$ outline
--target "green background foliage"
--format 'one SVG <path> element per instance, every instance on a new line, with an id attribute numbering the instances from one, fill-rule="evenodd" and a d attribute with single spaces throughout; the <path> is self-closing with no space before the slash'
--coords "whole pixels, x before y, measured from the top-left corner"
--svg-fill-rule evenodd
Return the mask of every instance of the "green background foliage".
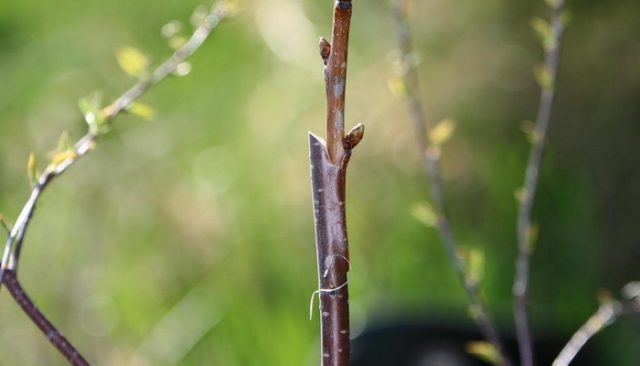
<path id="1" fill-rule="evenodd" d="M 87 356 L 101 365 L 315 365 L 318 358 L 318 320 L 308 321 L 309 296 L 317 288 L 306 131 L 324 134 L 324 87 L 316 37 L 330 35 L 331 1 L 252 0 L 241 3 L 242 13 L 222 25 L 192 60 L 193 72 L 186 77 L 168 79 L 142 99 L 157 111 L 152 122 L 128 115 L 117 119 L 111 132 L 99 140 L 97 149 L 53 184 L 41 200 L 25 244 L 19 273 L 24 285 L 44 311 Z M 597 306 L 597 290 L 616 290 L 638 276 L 640 199 L 638 100 L 640 88 L 639 2 L 632 0 L 612 2 L 570 1 L 572 19 L 566 37 L 557 86 L 558 94 L 535 212 L 540 231 L 532 268 L 532 316 L 535 332 L 563 337 L 578 327 Z M 458 121 L 455 133 L 443 148 L 442 162 L 447 200 L 459 243 L 485 251 L 485 265 L 482 290 L 501 327 L 511 329 L 511 290 L 515 244 L 516 190 L 522 183 L 528 147 L 521 122 L 535 118 L 539 90 L 532 71 L 542 58 L 542 49 L 529 23 L 532 16 L 548 17 L 543 1 L 462 1 L 416 1 L 411 14 L 428 119 L 434 122 L 450 117 Z M 465 297 L 447 261 L 438 235 L 411 215 L 414 204 L 426 200 L 428 188 L 405 107 L 388 89 L 387 80 L 394 77 L 388 55 L 395 47 L 394 29 L 386 1 L 355 1 L 347 94 L 347 127 L 363 121 L 368 132 L 352 158 L 348 182 L 348 214 L 353 269 L 350 278 L 353 334 L 366 326 L 402 317 L 467 321 Z M 130 44 L 158 63 L 171 53 L 159 30 L 170 20 L 181 20 L 189 32 L 188 18 L 201 1 L 0 1 L 0 211 L 10 220 L 16 217 L 30 192 L 25 164 L 32 150 L 44 160 L 64 129 L 76 140 L 86 131 L 76 100 L 99 88 L 110 101 L 134 82 L 118 68 L 114 51 Z M 3 290 L 0 296 L 0 365 L 64 365 L 63 361 Z M 639 360 L 638 319 L 625 318 L 595 341 L 609 346 L 607 356 Z"/>

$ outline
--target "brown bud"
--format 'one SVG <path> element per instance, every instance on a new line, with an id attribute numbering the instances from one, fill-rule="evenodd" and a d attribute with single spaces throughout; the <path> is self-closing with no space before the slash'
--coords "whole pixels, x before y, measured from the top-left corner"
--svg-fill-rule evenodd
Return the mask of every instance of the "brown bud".
<path id="1" fill-rule="evenodd" d="M 331 46 L 328 41 L 324 38 L 321 37 L 319 42 L 319 46 L 320 54 L 322 58 L 325 65 L 327 65 L 328 61 L 331 51 Z"/>
<path id="2" fill-rule="evenodd" d="M 354 148 L 362 139 L 364 134 L 364 124 L 359 123 L 348 132 L 344 139 L 344 146 L 346 150 L 350 150 Z"/>

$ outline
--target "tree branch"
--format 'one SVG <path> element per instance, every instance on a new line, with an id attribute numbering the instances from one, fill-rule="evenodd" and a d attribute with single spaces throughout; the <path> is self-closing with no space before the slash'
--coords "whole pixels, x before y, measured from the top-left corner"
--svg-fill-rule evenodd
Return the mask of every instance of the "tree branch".
<path id="1" fill-rule="evenodd" d="M 311 175 L 318 270 L 318 278 L 320 305 L 322 366 L 348 366 L 350 362 L 350 341 L 348 287 L 349 255 L 345 206 L 346 172 L 352 149 L 359 143 L 363 136 L 364 128 L 360 123 L 344 137 L 344 119 L 348 42 L 351 8 L 351 1 L 337 0 L 334 7 L 332 46 L 324 39 L 320 40 L 320 54 L 324 62 L 327 103 L 327 144 L 314 135 L 309 133 Z"/>
<path id="2" fill-rule="evenodd" d="M 132 107 L 134 102 L 142 96 L 149 89 L 163 80 L 177 69 L 179 65 L 200 48 L 203 43 L 222 20 L 228 16 L 231 9 L 224 5 L 218 5 L 211 10 L 184 45 L 176 50 L 172 55 L 152 72 L 147 78 L 139 80 L 135 85 L 125 92 L 109 105 L 99 111 L 99 116 L 93 115 L 84 117 L 90 125 L 89 132 L 77 141 L 64 156 L 61 161 L 52 162 L 38 178 L 31 192 L 29 199 L 23 207 L 16 221 L 7 238 L 0 268 L 0 284 L 4 284 L 21 308 L 46 336 L 50 341 L 69 361 L 73 365 L 90 365 L 75 348 L 57 329 L 34 304 L 25 293 L 17 279 L 17 270 L 21 251 L 25 236 L 34 214 L 39 198 L 52 181 L 63 173 L 95 147 L 98 136 L 101 132 L 90 124 L 100 118 L 102 126 L 109 126 L 118 115 Z"/>
<path id="3" fill-rule="evenodd" d="M 408 95 L 408 106 L 415 132 L 418 147 L 422 155 L 423 162 L 430 184 L 430 193 L 435 213 L 437 217 L 437 227 L 444 244 L 448 257 L 461 285 L 465 291 L 470 304 L 471 313 L 486 340 L 491 343 L 500 356 L 499 364 L 504 365 L 510 365 L 511 363 L 506 353 L 498 331 L 489 312 L 481 299 L 477 283 L 469 279 L 454 236 L 452 230 L 446 207 L 443 185 L 439 164 L 439 151 L 437 146 L 433 146 L 427 137 L 431 128 L 427 122 L 422 108 L 419 81 L 416 65 L 410 61 L 413 51 L 412 39 L 409 25 L 407 19 L 407 0 L 395 0 L 392 5 L 392 10 L 398 33 L 398 40 L 403 66 L 403 82 Z"/>
<path id="4" fill-rule="evenodd" d="M 615 321 L 621 315 L 640 312 L 640 297 L 635 297 L 630 299 L 620 301 L 614 300 L 610 300 L 602 304 L 594 314 L 588 319 L 586 323 L 582 325 L 565 346 L 554 361 L 552 366 L 568 366 L 577 354 L 590 339 L 596 334 Z"/>
<path id="5" fill-rule="evenodd" d="M 517 223 L 517 244 L 518 252 L 516 262 L 516 273 L 513 286 L 514 306 L 514 317 L 521 362 L 521 366 L 533 366 L 534 362 L 532 338 L 529 325 L 528 302 L 530 263 L 532 252 L 532 212 L 546 140 L 555 93 L 555 85 L 561 45 L 564 29 L 564 0 L 548 0 L 552 11 L 550 29 L 543 42 L 545 53 L 544 69 L 538 75 L 540 83 L 542 87 L 536 122 L 532 136 L 533 141 L 526 170 L 524 185 L 519 198 L 520 202 Z"/>
<path id="6" fill-rule="evenodd" d="M 16 272 L 12 270 L 6 270 L 4 276 L 3 284 L 5 285 L 12 296 L 25 313 L 47 338 L 72 365 L 77 366 L 88 366 L 89 364 L 81 354 L 77 350 L 57 329 L 36 306 L 28 296 L 18 281 Z"/>
<path id="7" fill-rule="evenodd" d="M 229 10 L 226 6 L 218 5 L 211 10 L 184 45 L 175 51 L 172 56 L 155 69 L 149 78 L 141 80 L 134 85 L 101 111 L 104 123 L 109 124 L 120 114 L 128 110 L 148 89 L 157 84 L 174 72 L 179 65 L 200 48 L 203 43 L 223 19 L 229 15 Z M 23 240 L 34 213 L 38 200 L 53 179 L 59 176 L 95 147 L 98 136 L 95 131 L 90 131 L 74 144 L 73 151 L 65 160 L 56 164 L 49 165 L 40 176 L 32 190 L 30 198 L 24 206 L 10 233 L 6 242 L 0 269 L 0 283 L 6 270 L 17 270 Z"/>

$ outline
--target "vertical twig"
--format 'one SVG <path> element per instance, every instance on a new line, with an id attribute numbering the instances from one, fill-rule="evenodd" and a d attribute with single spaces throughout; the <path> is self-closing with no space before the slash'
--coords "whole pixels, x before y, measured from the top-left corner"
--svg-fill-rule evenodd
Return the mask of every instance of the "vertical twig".
<path id="1" fill-rule="evenodd" d="M 334 10 L 331 45 L 325 40 L 321 38 L 321 56 L 325 64 L 325 78 L 327 102 L 327 118 L 326 129 L 327 146 L 329 158 L 334 164 L 338 164 L 345 152 L 342 142 L 345 128 L 344 121 L 345 99 L 349 32 L 352 9 L 351 0 L 336 0 Z"/>
<path id="2" fill-rule="evenodd" d="M 542 40 L 545 50 L 544 69 L 539 72 L 539 81 L 542 87 L 537 116 L 533 134 L 533 141 L 526 170 L 524 184 L 519 198 L 520 202 L 517 223 L 517 248 L 516 271 L 513 288 L 514 304 L 514 318 L 520 356 L 522 366 L 533 366 L 534 362 L 533 348 L 529 324 L 528 303 L 530 263 L 532 252 L 531 234 L 532 222 L 532 210 L 539 176 L 555 93 L 555 83 L 559 59 L 561 43 L 564 31 L 564 0 L 547 0 L 552 12 L 549 33 L 544 35 L 547 39 Z"/>
<path id="3" fill-rule="evenodd" d="M 12 270 L 5 271 L 3 283 L 7 288 L 12 296 L 25 313 L 47 338 L 72 365 L 77 366 L 88 366 L 89 364 L 81 354 L 76 349 L 58 330 L 35 305 L 22 288 L 17 278 L 16 272 Z"/>
<path id="4" fill-rule="evenodd" d="M 349 268 L 349 257 L 345 207 L 346 170 L 352 150 L 363 137 L 364 129 L 362 125 L 357 126 L 344 137 L 344 118 L 349 28 L 352 8 L 351 1 L 337 0 L 334 7 L 332 45 L 324 39 L 320 39 L 320 53 L 325 65 L 325 77 L 327 101 L 327 144 L 313 134 L 309 133 L 312 190 L 315 222 L 320 308 L 322 366 L 348 366 L 350 362 L 350 341 L 347 275 Z"/>
<path id="5" fill-rule="evenodd" d="M 470 304 L 471 313 L 486 340 L 491 343 L 498 353 L 500 365 L 511 365 L 510 360 L 506 353 L 498 331 L 486 306 L 482 302 L 477 283 L 468 279 L 465 267 L 459 253 L 458 246 L 452 231 L 446 208 L 444 193 L 439 164 L 439 152 L 437 147 L 432 145 L 427 137 L 431 127 L 427 122 L 422 108 L 419 81 L 416 65 L 409 60 L 412 55 L 413 49 L 410 29 L 407 20 L 407 5 L 406 0 L 394 0 L 392 9 L 398 32 L 398 41 L 403 64 L 403 79 L 408 96 L 408 105 L 414 127 L 418 147 L 422 155 L 424 167 L 430 183 L 430 192 L 434 210 L 437 216 L 437 227 L 444 244 L 448 256 L 460 283 L 464 288 Z"/>

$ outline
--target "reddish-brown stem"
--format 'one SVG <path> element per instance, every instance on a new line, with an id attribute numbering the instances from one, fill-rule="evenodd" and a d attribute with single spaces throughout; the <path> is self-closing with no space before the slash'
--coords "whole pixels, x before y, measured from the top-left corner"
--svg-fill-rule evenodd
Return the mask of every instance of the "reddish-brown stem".
<path id="1" fill-rule="evenodd" d="M 347 275 L 349 268 L 349 256 L 345 209 L 346 171 L 352 148 L 362 139 L 364 128 L 359 124 L 345 136 L 344 131 L 345 94 L 349 29 L 352 8 L 351 1 L 337 0 L 334 7 L 332 45 L 324 39 L 320 40 L 320 54 L 325 66 L 324 73 L 326 86 L 327 106 L 327 144 L 313 134 L 309 134 L 312 188 L 316 237 L 316 247 L 318 266 L 318 279 L 320 303 L 322 366 L 348 366 L 350 362 L 350 341 Z"/>
<path id="2" fill-rule="evenodd" d="M 335 2 L 334 11 L 331 45 L 329 49 L 329 56 L 325 60 L 325 75 L 327 102 L 327 128 L 326 143 L 330 160 L 335 164 L 339 163 L 344 152 L 343 141 L 345 125 L 344 123 L 345 115 L 345 98 L 347 67 L 348 44 L 349 36 L 350 21 L 352 10 L 352 5 L 350 0 L 339 0 Z"/>
<path id="3" fill-rule="evenodd" d="M 77 366 L 88 366 L 89 364 L 81 354 L 77 350 L 58 330 L 45 316 L 37 307 L 27 295 L 17 279 L 16 272 L 12 270 L 6 270 L 4 274 L 3 283 L 9 291 L 12 296 L 22 309 L 37 326 L 48 339 L 71 364 Z"/>
<path id="4" fill-rule="evenodd" d="M 345 216 L 345 187 L 346 161 L 340 165 L 334 165 L 329 159 L 325 144 L 314 135 L 310 133 L 310 149 L 311 173 L 316 236 L 316 248 L 318 264 L 318 280 L 320 304 L 322 366 L 349 366 L 350 343 L 347 274 L 349 267 L 348 243 Z"/>

